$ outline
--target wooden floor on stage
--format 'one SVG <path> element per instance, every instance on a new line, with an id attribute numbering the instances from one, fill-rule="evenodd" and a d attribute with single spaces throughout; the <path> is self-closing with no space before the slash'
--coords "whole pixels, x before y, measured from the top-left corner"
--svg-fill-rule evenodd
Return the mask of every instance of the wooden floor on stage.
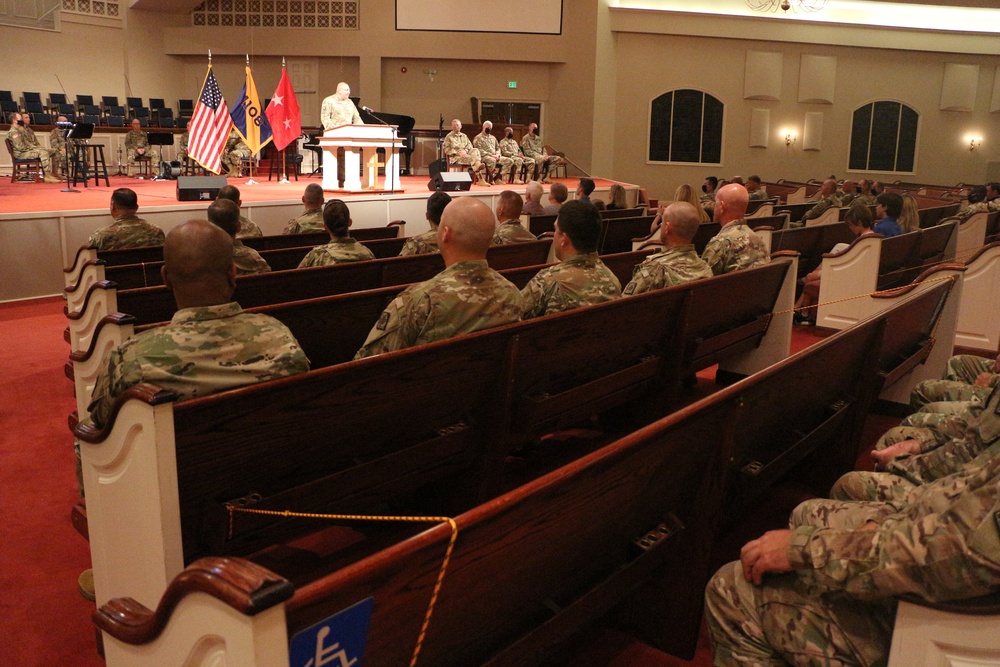
<path id="1" fill-rule="evenodd" d="M 112 176 L 109 188 L 103 184 L 96 186 L 91 178 L 88 188 L 79 183 L 74 187 L 80 193 L 62 192 L 67 184 L 43 183 L 10 183 L 9 178 L 0 178 L 0 198 L 3 214 L 30 213 L 108 209 L 111 193 L 118 188 L 129 188 L 137 192 L 140 210 L 160 206 L 204 208 L 204 202 L 178 202 L 176 195 L 176 181 L 161 181 L 143 180 L 121 176 Z M 228 179 L 228 183 L 239 188 L 242 200 L 247 203 L 270 201 L 299 201 L 307 183 L 320 183 L 320 176 L 304 177 L 283 184 L 275 180 L 268 181 L 266 176 L 256 176 L 257 184 L 247 185 L 247 177 Z M 425 176 L 405 176 L 400 178 L 403 192 L 391 196 L 427 195 L 429 178 Z M 471 193 L 499 192 L 508 188 L 523 193 L 525 185 L 498 184 L 491 186 L 472 185 Z M 359 198 L 369 199 L 381 195 L 376 189 L 359 194 L 326 193 L 328 198 L 339 197 L 347 200 Z M 577 187 L 578 178 L 557 179 L 565 184 L 571 192 Z M 614 181 L 603 179 L 594 179 L 598 189 L 609 187 Z"/>

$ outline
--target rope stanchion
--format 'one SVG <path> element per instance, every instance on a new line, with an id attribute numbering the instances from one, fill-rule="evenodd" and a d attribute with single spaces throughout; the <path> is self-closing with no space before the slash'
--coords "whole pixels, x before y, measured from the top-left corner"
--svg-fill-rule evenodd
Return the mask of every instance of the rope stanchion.
<path id="1" fill-rule="evenodd" d="M 234 534 L 234 517 L 237 512 L 252 514 L 299 518 L 345 521 L 419 522 L 428 523 L 446 523 L 450 526 L 451 534 L 435 583 L 431 596 L 409 665 L 415 667 L 427 632 L 458 534 L 458 526 L 453 518 L 442 516 L 394 516 L 329 514 L 298 512 L 287 510 L 264 510 L 230 504 L 225 504 L 229 517 L 229 540 Z"/>

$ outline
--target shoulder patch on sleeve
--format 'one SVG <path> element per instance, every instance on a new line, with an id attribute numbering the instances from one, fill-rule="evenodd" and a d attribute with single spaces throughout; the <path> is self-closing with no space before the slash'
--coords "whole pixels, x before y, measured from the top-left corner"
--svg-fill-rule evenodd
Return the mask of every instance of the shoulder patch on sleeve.
<path id="1" fill-rule="evenodd" d="M 390 317 L 389 311 L 384 311 L 380 317 L 376 325 L 376 329 L 380 331 L 385 331 Z"/>
<path id="2" fill-rule="evenodd" d="M 626 287 L 625 292 L 624 290 L 623 294 L 628 295 L 630 295 L 635 291 L 636 285 L 634 282 L 630 282 Z"/>

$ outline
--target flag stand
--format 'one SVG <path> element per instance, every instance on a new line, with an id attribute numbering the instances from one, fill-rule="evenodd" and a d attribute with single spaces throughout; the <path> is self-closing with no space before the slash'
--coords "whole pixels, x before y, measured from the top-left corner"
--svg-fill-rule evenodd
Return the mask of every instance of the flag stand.
<path id="1" fill-rule="evenodd" d="M 254 180 L 254 166 L 255 160 L 251 159 L 249 163 L 249 178 L 245 185 L 256 185 L 259 183 Z"/>
<path id="2" fill-rule="evenodd" d="M 281 152 L 282 158 L 282 177 L 279 183 L 288 185 L 289 181 L 287 177 L 286 160 L 286 155 L 283 149 Z"/>

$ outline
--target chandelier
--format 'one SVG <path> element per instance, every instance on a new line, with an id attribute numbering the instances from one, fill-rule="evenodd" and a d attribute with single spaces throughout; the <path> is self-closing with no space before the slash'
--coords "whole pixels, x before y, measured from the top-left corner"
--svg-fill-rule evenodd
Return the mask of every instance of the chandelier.
<path id="1" fill-rule="evenodd" d="M 806 12 L 813 12 L 821 10 L 826 5 L 826 0 L 746 0 L 748 7 L 755 11 L 776 13 L 778 9 L 786 13 L 790 9 L 795 12 L 801 11 Z"/>

